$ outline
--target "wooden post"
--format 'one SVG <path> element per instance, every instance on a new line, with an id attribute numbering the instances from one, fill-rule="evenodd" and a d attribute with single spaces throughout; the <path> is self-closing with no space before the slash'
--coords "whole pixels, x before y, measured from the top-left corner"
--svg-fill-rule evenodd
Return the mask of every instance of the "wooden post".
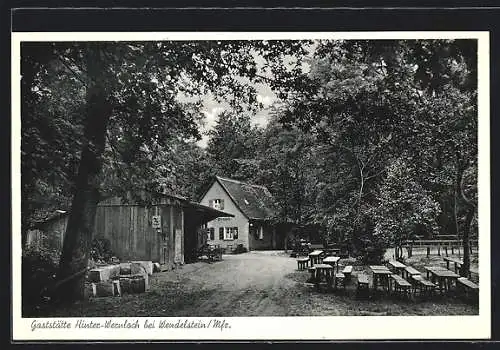
<path id="1" fill-rule="evenodd" d="M 454 252 L 454 247 L 452 244 L 451 249 L 451 253 L 453 256 Z"/>
<path id="2" fill-rule="evenodd" d="M 440 246 L 438 243 L 438 255 L 440 256 L 441 255 L 440 252 Z"/>
<path id="3" fill-rule="evenodd" d="M 175 221 L 174 212 L 174 203 L 170 203 L 169 206 L 169 215 L 170 219 L 168 237 L 167 251 L 168 257 L 164 260 L 168 261 L 169 268 L 172 268 L 174 265 L 175 244 L 174 240 L 175 234 L 175 228 L 174 219 Z"/>
<path id="4" fill-rule="evenodd" d="M 447 248 L 449 247 L 445 246 L 445 253 L 447 258 L 448 256 L 448 249 Z"/>
<path id="5" fill-rule="evenodd" d="M 427 257 L 429 257 L 430 253 L 430 248 L 431 247 L 427 246 Z"/>

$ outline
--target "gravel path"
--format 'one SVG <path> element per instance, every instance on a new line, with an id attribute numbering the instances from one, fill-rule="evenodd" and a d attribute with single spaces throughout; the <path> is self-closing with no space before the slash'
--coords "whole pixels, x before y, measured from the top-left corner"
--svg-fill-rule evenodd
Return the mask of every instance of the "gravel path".
<path id="1" fill-rule="evenodd" d="M 335 293 L 316 292 L 311 285 L 305 283 L 309 276 L 308 271 L 297 271 L 296 260 L 281 252 L 271 251 L 261 251 L 234 255 L 225 255 L 222 261 L 212 263 L 200 262 L 185 265 L 178 269 L 154 274 L 150 280 L 150 290 L 146 293 L 118 297 L 94 298 L 74 304 L 70 307 L 39 311 L 39 316 L 134 317 L 166 317 L 179 316 L 202 317 L 263 316 L 326 316 L 349 315 L 469 315 L 478 313 L 478 307 L 464 303 L 456 298 L 441 298 L 429 301 L 416 301 L 400 300 L 385 296 L 368 300 L 359 300 L 355 298 L 355 277 L 346 290 Z M 354 266 L 354 274 L 358 272 L 364 267 Z"/>

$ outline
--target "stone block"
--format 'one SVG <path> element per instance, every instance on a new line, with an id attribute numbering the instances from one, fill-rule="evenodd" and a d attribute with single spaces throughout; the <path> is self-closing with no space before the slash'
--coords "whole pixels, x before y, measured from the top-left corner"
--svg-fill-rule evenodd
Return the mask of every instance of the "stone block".
<path id="1" fill-rule="evenodd" d="M 147 275 L 147 272 L 145 268 L 140 263 L 132 262 L 130 266 L 131 266 L 131 273 L 132 275 L 143 274 Z"/>
<path id="2" fill-rule="evenodd" d="M 120 266 L 118 265 L 106 265 L 108 266 L 104 266 L 96 268 L 95 268 L 89 271 L 88 276 L 89 281 L 94 282 L 101 282 L 108 281 L 119 276 L 120 274 Z"/>
<path id="3" fill-rule="evenodd" d="M 144 293 L 148 289 L 147 285 L 148 283 L 147 279 L 147 275 L 132 275 L 128 276 L 121 276 L 119 281 L 120 281 L 121 292 L 125 294 L 125 293 L 130 294 Z"/>
<path id="4" fill-rule="evenodd" d="M 151 261 L 133 261 L 132 260 L 131 265 L 136 264 L 140 264 L 145 270 L 148 275 L 152 275 L 153 271 L 153 262 Z M 134 273 L 132 270 L 132 274 L 134 274 Z"/>
<path id="5" fill-rule="evenodd" d="M 120 269 L 120 275 L 130 275 L 131 273 L 131 263 L 121 263 L 120 265 L 119 263 Z"/>
<path id="6" fill-rule="evenodd" d="M 118 280 L 114 281 L 110 281 L 96 282 L 91 284 L 92 288 L 92 293 L 94 297 L 120 296 L 121 294 L 120 282 Z"/>

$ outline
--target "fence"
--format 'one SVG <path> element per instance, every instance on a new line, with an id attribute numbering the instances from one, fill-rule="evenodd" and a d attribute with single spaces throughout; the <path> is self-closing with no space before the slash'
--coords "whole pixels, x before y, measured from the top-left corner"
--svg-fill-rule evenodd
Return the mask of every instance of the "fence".
<path id="1" fill-rule="evenodd" d="M 425 240 L 419 239 L 421 240 L 407 241 L 403 244 L 404 249 L 405 247 L 410 258 L 416 252 L 420 253 L 420 248 L 424 251 L 427 256 L 429 256 L 434 253 L 437 255 L 441 256 L 442 253 L 447 256 L 450 254 L 454 255 L 455 253 L 459 255 L 463 254 L 463 243 L 461 240 L 441 239 Z M 469 245 L 470 253 L 473 254 L 473 247 L 478 248 L 478 240 L 474 239 L 469 241 Z M 417 251 L 413 250 L 417 247 Z"/>

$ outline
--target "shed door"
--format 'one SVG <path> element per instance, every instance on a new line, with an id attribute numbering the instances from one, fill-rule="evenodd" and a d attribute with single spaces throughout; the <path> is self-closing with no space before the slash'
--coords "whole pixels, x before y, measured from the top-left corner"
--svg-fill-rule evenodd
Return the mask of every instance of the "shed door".
<path id="1" fill-rule="evenodd" d="M 168 251 L 167 236 L 167 232 L 164 230 L 163 230 L 160 241 L 161 247 L 160 245 L 161 253 L 160 260 L 160 264 L 167 264 L 168 260 Z"/>

